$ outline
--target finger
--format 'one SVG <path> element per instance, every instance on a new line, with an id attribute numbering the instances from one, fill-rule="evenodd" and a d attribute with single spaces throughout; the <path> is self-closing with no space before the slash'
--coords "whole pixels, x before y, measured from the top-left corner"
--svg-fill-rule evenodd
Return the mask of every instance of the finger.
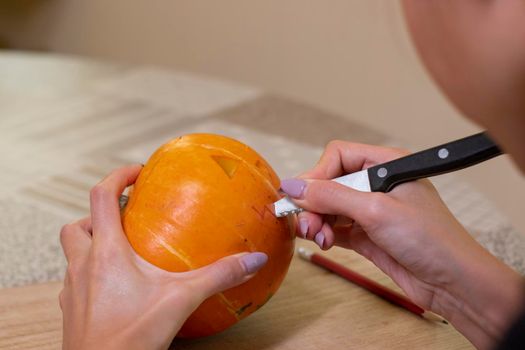
<path id="1" fill-rule="evenodd" d="M 332 227 L 333 237 L 334 238 L 333 245 L 348 249 L 351 249 L 370 260 L 376 255 L 378 250 L 382 250 L 373 242 L 359 224 L 355 223 L 351 226 L 338 226 Z M 329 249 L 327 244 L 324 249 Z"/>
<path id="2" fill-rule="evenodd" d="M 92 232 L 92 224 L 91 217 L 86 217 L 76 222 L 89 237 L 91 240 Z"/>
<path id="3" fill-rule="evenodd" d="M 91 208 L 91 213 L 94 239 L 106 237 L 117 240 L 123 240 L 119 201 L 119 197 L 126 187 L 134 183 L 139 174 L 142 167 L 141 165 L 132 165 L 115 170 L 105 178 L 91 190 L 90 196 Z"/>
<path id="4" fill-rule="evenodd" d="M 298 226 L 298 232 L 299 236 L 305 239 L 313 239 L 313 237 L 321 228 L 323 221 L 322 215 L 311 212 L 304 211 L 298 214 L 299 225 Z"/>
<path id="5" fill-rule="evenodd" d="M 337 246 L 348 249 L 351 249 L 350 241 L 351 233 L 353 229 L 353 227 L 333 227 L 334 235 L 334 245 Z"/>
<path id="6" fill-rule="evenodd" d="M 307 211 L 304 211 L 298 214 L 298 219 L 299 223 L 297 231 L 298 236 L 304 239 L 313 240 L 315 236 L 321 229 L 325 221 L 332 227 L 332 229 L 336 228 L 345 227 L 351 227 L 354 221 L 354 220 L 348 218 L 343 216 L 335 216 L 331 215 L 327 216 Z M 300 227 L 304 224 L 304 228 Z"/>
<path id="7" fill-rule="evenodd" d="M 340 227 L 351 227 L 354 222 L 354 220 L 345 216 L 336 216 L 336 221 L 333 225 L 333 226 Z"/>
<path id="8" fill-rule="evenodd" d="M 399 268 L 399 263 L 389 255 L 386 251 L 382 249 L 374 242 L 373 242 L 365 232 L 361 230 L 361 231 L 352 233 L 349 241 L 351 249 L 364 257 L 374 263 L 378 268 L 391 277 L 399 284 L 394 275 L 393 271 Z"/>
<path id="9" fill-rule="evenodd" d="M 88 226 L 86 219 L 63 226 L 60 232 L 60 241 L 68 264 L 84 259 L 88 256 L 91 243 L 91 235 L 86 229 Z"/>
<path id="10" fill-rule="evenodd" d="M 321 248 L 325 250 L 330 249 L 334 245 L 349 249 L 352 248 L 349 241 L 353 231 L 358 230 L 362 230 L 360 226 L 352 220 L 341 216 L 337 216 L 335 223 L 323 222 L 321 216 L 313 213 L 314 217 L 320 218 L 319 224 L 311 227 L 313 233 L 309 234 L 305 239 L 311 240 L 317 243 L 322 239 L 316 236 L 321 232 L 325 235 Z"/>
<path id="11" fill-rule="evenodd" d="M 329 143 L 326 147 L 319 161 L 313 169 L 301 175 L 300 178 L 307 179 L 332 179 L 341 175 L 358 171 L 380 163 L 395 159 L 407 154 L 408 152 L 399 149 L 355 143 L 336 140 Z"/>
<path id="12" fill-rule="evenodd" d="M 387 215 L 393 215 L 388 209 L 393 207 L 391 203 L 394 199 L 383 193 L 373 193 L 361 192 L 329 180 L 313 180 L 307 181 L 296 179 L 297 182 L 303 181 L 298 191 L 284 189 L 289 194 L 297 205 L 309 211 L 324 214 L 345 216 L 358 222 L 364 227 L 377 223 L 382 222 Z"/>
<path id="13" fill-rule="evenodd" d="M 334 243 L 334 234 L 333 230 L 331 226 L 328 222 L 324 222 L 319 232 L 314 235 L 313 240 L 321 249 L 326 250 L 332 247 Z"/>
<path id="14" fill-rule="evenodd" d="M 207 298 L 215 294 L 243 283 L 250 279 L 259 270 L 265 265 L 268 259 L 267 254 L 257 252 L 255 253 L 243 253 L 230 256 L 221 259 L 209 265 L 199 269 L 187 272 L 195 291 L 201 291 L 203 299 Z"/>

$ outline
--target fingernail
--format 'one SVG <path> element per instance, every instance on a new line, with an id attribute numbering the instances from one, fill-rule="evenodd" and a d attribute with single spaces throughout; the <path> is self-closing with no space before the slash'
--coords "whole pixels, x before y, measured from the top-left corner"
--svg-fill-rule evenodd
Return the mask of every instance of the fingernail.
<path id="1" fill-rule="evenodd" d="M 302 238 L 306 238 L 306 236 L 308 232 L 308 220 L 304 218 L 300 218 L 299 220 L 299 224 L 301 235 L 304 237 Z"/>
<path id="2" fill-rule="evenodd" d="M 318 246 L 319 246 L 322 250 L 325 238 L 325 237 L 323 233 L 324 232 L 319 232 L 315 235 L 314 240 Z"/>
<path id="3" fill-rule="evenodd" d="M 281 188 L 285 193 L 294 198 L 300 198 L 302 195 L 305 188 L 307 184 L 304 180 L 300 179 L 293 178 L 289 179 L 282 180 L 281 184 Z"/>
<path id="4" fill-rule="evenodd" d="M 244 266 L 247 274 L 251 274 L 256 272 L 267 263 L 268 257 L 265 253 L 255 252 L 256 253 L 251 253 L 243 256 L 240 258 L 241 262 Z"/>

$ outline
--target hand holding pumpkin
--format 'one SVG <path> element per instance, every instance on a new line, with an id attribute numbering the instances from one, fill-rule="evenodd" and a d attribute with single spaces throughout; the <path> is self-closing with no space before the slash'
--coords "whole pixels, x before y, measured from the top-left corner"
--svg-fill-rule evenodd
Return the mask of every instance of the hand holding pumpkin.
<path id="1" fill-rule="evenodd" d="M 122 214 L 122 223 L 126 236 L 134 250 L 148 262 L 166 271 L 179 272 L 198 269 L 226 256 L 248 251 L 266 253 L 269 262 L 250 281 L 209 298 L 193 312 L 178 333 L 178 337 L 198 337 L 211 335 L 223 331 L 258 310 L 276 293 L 284 278 L 293 255 L 294 243 L 294 229 L 292 220 L 276 218 L 270 206 L 279 198 L 279 179 L 273 169 L 257 152 L 241 142 L 224 136 L 209 134 L 189 134 L 174 139 L 159 147 L 148 160 L 129 194 L 129 200 Z"/>
<path id="2" fill-rule="evenodd" d="M 461 332 L 479 347 L 490 347 L 503 335 L 516 311 L 520 309 L 522 293 L 522 279 L 517 273 L 502 263 L 480 246 L 467 232 L 449 211 L 430 182 L 425 180 L 402 184 L 389 193 L 363 193 L 328 180 L 403 156 L 407 153 L 399 150 L 338 141 L 329 144 L 317 165 L 298 179 L 284 180 L 281 186 L 302 207 L 309 211 L 300 214 L 298 235 L 316 242 L 323 250 L 335 245 L 352 249 L 370 260 L 393 279 L 415 303 L 444 316 Z"/>
<path id="3" fill-rule="evenodd" d="M 118 198 L 126 186 L 133 184 L 141 170 L 141 166 L 130 166 L 115 171 L 91 190 L 91 216 L 64 227 L 61 232 L 61 241 L 68 264 L 64 285 L 59 299 L 63 314 L 63 349 L 162 349 L 167 348 L 189 315 L 209 296 L 247 281 L 266 263 L 267 255 L 260 253 L 242 253 L 223 258 L 212 264 L 196 270 L 180 273 L 167 272 L 148 263 L 136 254 L 127 240 L 122 228 Z"/>

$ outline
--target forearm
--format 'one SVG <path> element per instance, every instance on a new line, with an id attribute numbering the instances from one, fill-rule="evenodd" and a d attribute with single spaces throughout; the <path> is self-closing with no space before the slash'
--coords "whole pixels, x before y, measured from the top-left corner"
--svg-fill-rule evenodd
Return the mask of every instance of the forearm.
<path id="1" fill-rule="evenodd" d="M 516 272 L 498 260 L 485 250 L 481 248 L 474 253 L 464 258 L 461 264 L 461 273 L 462 277 L 461 282 L 449 287 L 442 299 L 442 314 L 467 338 L 477 347 L 481 349 L 490 349 L 497 345 L 525 306 L 524 299 L 525 291 L 523 278 Z"/>

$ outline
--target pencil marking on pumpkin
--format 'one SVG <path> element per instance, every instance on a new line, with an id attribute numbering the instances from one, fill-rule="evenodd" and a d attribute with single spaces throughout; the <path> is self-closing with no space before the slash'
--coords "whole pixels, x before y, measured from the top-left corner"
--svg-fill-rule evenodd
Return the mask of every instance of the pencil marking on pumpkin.
<path id="1" fill-rule="evenodd" d="M 238 228 L 245 226 L 247 224 L 244 222 L 239 222 L 241 223 L 238 223 L 234 226 Z"/>
<path id="2" fill-rule="evenodd" d="M 235 308 L 232 303 L 228 300 L 226 296 L 221 292 L 216 295 L 218 296 L 220 301 L 221 301 L 228 311 L 231 314 L 238 320 L 240 320 L 241 319 Z"/>
<path id="3" fill-rule="evenodd" d="M 237 315 L 240 316 L 245 312 L 247 308 L 249 308 L 252 304 L 252 302 L 250 302 L 245 305 L 244 305 L 236 311 Z"/>
<path id="4" fill-rule="evenodd" d="M 264 221 L 265 218 L 267 214 L 266 215 L 267 211 L 269 213 L 275 218 L 275 213 L 270 209 L 270 205 L 265 205 L 263 210 L 262 211 L 257 209 L 255 206 L 251 206 L 251 207 L 257 214 L 261 220 L 262 221 Z"/>
<path id="5" fill-rule="evenodd" d="M 256 246 L 249 240 L 244 236 L 242 234 L 238 233 L 239 238 L 241 238 L 243 242 L 248 248 L 250 251 L 254 252 L 258 250 Z"/>

